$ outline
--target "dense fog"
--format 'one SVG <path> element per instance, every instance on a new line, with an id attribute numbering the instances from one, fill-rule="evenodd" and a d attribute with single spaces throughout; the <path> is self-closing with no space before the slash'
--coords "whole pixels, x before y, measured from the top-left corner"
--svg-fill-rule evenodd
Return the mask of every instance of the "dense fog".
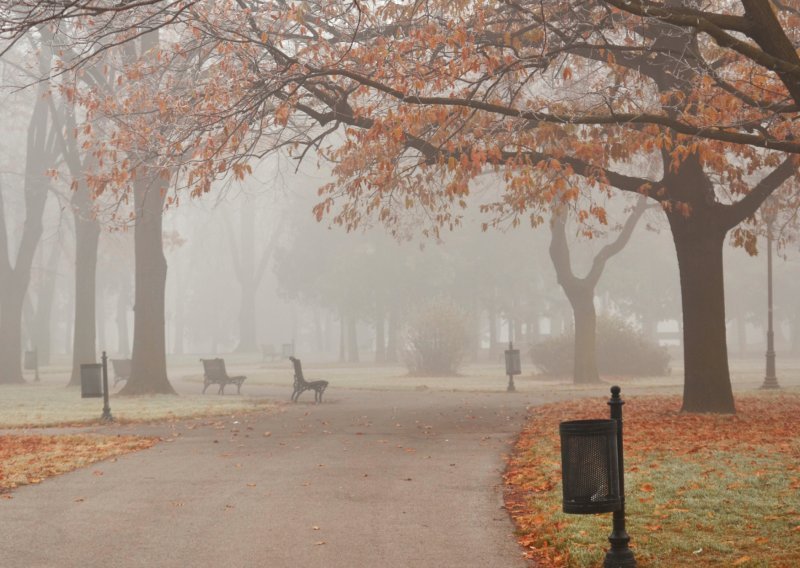
<path id="1" fill-rule="evenodd" d="M 322 362 L 398 362 L 405 319 L 416 308 L 431 302 L 451 301 L 468 315 L 470 326 L 470 361 L 493 361 L 511 338 L 520 346 L 531 346 L 548 336 L 562 334 L 572 326 L 572 310 L 557 282 L 548 247 L 552 236 L 549 225 L 482 229 L 483 216 L 474 208 L 468 209 L 461 227 L 441 233 L 440 238 L 393 237 L 380 225 L 348 232 L 326 218 L 318 222 L 312 213 L 317 188 L 328 180 L 326 171 L 310 159 L 299 165 L 283 155 L 263 161 L 246 181 L 223 181 L 204 197 L 183 199 L 164 212 L 163 241 L 168 266 L 166 292 L 166 343 L 169 356 L 249 352 L 270 358 L 292 343 L 296 352 Z M 608 263 L 595 291 L 597 314 L 622 318 L 679 357 L 680 293 L 674 248 L 661 211 L 646 211 L 625 248 Z M 74 222 L 68 210 L 71 193 L 67 179 L 42 177 L 48 188 L 41 240 L 32 263 L 31 282 L 23 313 L 24 346 L 38 349 L 42 363 L 71 355 L 74 305 Z M 93 210 L 101 224 L 97 277 L 97 350 L 124 357 L 130 355 L 133 320 L 133 234 L 124 202 L 100 200 Z M 734 357 L 756 356 L 764 351 L 766 311 L 766 260 L 763 254 L 752 257 L 739 247 L 726 250 L 726 303 L 730 354 Z M 9 250 L 16 251 L 24 221 L 24 140 L 24 107 L 13 135 L 5 137 L 1 178 Z M 791 286 L 800 268 L 794 244 L 787 245 L 775 260 L 776 339 L 778 352 L 795 353 L 800 349 L 797 332 L 800 303 Z M 573 271 L 579 277 L 587 273 L 592 259 L 617 233 L 628 212 L 616 205 L 609 226 L 590 239 L 570 223 L 567 228 Z M 375 354 L 378 334 L 395 352 Z"/>

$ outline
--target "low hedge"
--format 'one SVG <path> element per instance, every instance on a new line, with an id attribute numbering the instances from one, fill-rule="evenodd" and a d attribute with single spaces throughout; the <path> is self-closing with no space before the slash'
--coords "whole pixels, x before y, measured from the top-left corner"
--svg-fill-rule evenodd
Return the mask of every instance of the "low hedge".
<path id="1" fill-rule="evenodd" d="M 621 318 L 602 316 L 597 319 L 597 361 L 600 374 L 607 375 L 640 376 L 662 376 L 669 373 L 670 356 L 666 348 L 658 345 Z M 559 376 L 569 375 L 573 372 L 574 362 L 574 331 L 570 333 L 548 339 L 531 347 L 530 352 L 533 362 L 544 374 Z"/>

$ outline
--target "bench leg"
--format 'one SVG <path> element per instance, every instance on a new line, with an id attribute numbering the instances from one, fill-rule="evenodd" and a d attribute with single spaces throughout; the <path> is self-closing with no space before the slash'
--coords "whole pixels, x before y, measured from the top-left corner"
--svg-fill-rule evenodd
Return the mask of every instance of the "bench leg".
<path id="1" fill-rule="evenodd" d="M 204 387 L 202 393 L 203 394 L 205 394 L 206 390 L 210 383 L 206 382 L 204 382 Z"/>
<path id="2" fill-rule="evenodd" d="M 224 390 L 225 384 L 221 382 L 218 392 L 219 395 L 224 395 Z"/>

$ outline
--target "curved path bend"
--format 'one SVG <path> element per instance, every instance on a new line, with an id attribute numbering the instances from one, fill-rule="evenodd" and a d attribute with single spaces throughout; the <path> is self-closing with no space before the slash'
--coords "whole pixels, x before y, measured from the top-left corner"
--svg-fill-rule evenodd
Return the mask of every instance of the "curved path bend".
<path id="1" fill-rule="evenodd" d="M 311 405 L 312 393 L 304 393 L 299 404 L 288 404 L 281 413 L 184 421 L 170 425 L 97 428 L 91 431 L 161 435 L 165 440 L 152 448 L 15 490 L 12 499 L 0 501 L 0 567 L 132 567 L 407 568 L 477 567 L 520 568 L 526 566 L 513 534 L 513 526 L 502 504 L 503 457 L 522 425 L 527 405 L 538 402 L 533 395 L 499 393 L 370 391 L 329 389 L 324 405 Z M 287 388 L 261 387 L 257 394 L 287 399 Z"/>

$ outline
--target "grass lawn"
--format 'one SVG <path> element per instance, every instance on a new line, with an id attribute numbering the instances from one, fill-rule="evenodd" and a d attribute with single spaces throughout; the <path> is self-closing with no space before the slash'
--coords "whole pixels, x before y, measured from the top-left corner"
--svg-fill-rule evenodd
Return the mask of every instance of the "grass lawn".
<path id="1" fill-rule="evenodd" d="M 45 427 L 91 424 L 99 421 L 103 405 L 102 398 L 81 399 L 80 388 L 67 388 L 62 385 L 36 383 L 24 385 L 9 385 L 0 387 L 0 428 Z M 114 418 L 119 422 L 146 422 L 205 416 L 223 415 L 257 410 L 268 411 L 277 410 L 278 406 L 275 402 L 262 398 L 242 396 L 185 395 L 165 395 L 110 397 L 110 407 Z"/>
<path id="2" fill-rule="evenodd" d="M 70 434 L 47 435 L 33 434 L 29 432 L 0 434 L 0 498 L 12 498 L 10 491 L 18 486 L 37 483 L 45 478 L 63 473 L 123 454 L 148 448 L 158 442 L 157 438 L 124 435 Z M 102 398 L 82 399 L 78 388 L 67 388 L 62 385 L 43 383 L 0 387 L 0 428 L 10 429 L 89 425 L 99 422 L 103 404 Z M 273 401 L 257 397 L 197 395 L 166 395 L 111 397 L 110 406 L 116 422 L 123 423 L 171 421 L 183 418 L 228 415 L 254 411 L 277 411 L 279 405 Z"/>
<path id="3" fill-rule="evenodd" d="M 761 393 L 738 396 L 736 416 L 679 414 L 680 396 L 630 397 L 624 407 L 627 529 L 640 567 L 679 567 L 694 566 L 791 567 L 800 566 L 800 393 L 794 388 L 793 392 Z M 561 510 L 559 421 L 608 417 L 607 397 L 552 404 L 534 409 L 509 461 L 506 476 L 506 504 L 517 525 L 518 536 L 529 557 L 543 567 L 601 567 L 611 526 L 611 515 L 564 515 Z"/>

